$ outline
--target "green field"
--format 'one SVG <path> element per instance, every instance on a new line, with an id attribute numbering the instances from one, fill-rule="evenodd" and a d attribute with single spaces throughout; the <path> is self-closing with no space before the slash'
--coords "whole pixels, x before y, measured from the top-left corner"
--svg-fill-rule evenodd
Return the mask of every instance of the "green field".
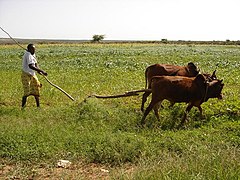
<path id="1" fill-rule="evenodd" d="M 190 45 L 145 44 L 141 43 L 97 44 L 83 43 L 81 44 L 46 44 L 36 45 L 37 58 L 41 68 L 48 72 L 49 80 L 61 87 L 75 98 L 74 102 L 58 90 L 50 85 L 44 78 L 38 75 L 39 79 L 43 85 L 41 93 L 41 108 L 36 108 L 34 98 L 30 97 L 26 108 L 22 112 L 21 107 L 22 88 L 21 79 L 21 62 L 24 51 L 16 45 L 0 45 L 0 178 L 7 179 L 15 178 L 26 179 L 97 179 L 101 178 L 112 179 L 240 179 L 240 46 Z M 145 128 L 138 126 L 142 116 L 140 109 L 141 96 L 137 96 L 114 99 L 104 99 L 89 98 L 84 101 L 87 96 L 95 93 L 103 95 L 119 94 L 129 90 L 143 89 L 145 85 L 144 72 L 148 65 L 156 63 L 164 63 L 180 65 L 185 65 L 189 62 L 193 62 L 198 65 L 203 73 L 212 73 L 216 68 L 218 78 L 223 80 L 225 85 L 223 90 L 224 100 L 211 99 L 202 105 L 204 118 L 200 120 L 197 108 L 191 110 L 185 127 L 177 128 L 186 107 L 185 103 L 177 104 L 173 108 L 168 108 L 169 102 L 163 102 L 164 109 L 160 110 L 161 122 L 157 121 L 152 112 L 147 116 Z M 57 162 L 60 158 L 73 162 L 69 168 L 57 168 Z"/>

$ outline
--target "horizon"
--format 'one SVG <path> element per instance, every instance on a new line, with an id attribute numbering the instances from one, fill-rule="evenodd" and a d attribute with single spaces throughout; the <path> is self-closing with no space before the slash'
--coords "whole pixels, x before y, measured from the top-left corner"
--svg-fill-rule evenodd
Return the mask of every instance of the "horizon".
<path id="1" fill-rule="evenodd" d="M 115 40 L 117 39 L 104 39 L 100 41 L 102 42 L 107 41 L 127 41 L 132 42 L 136 41 L 149 42 L 155 42 L 153 41 L 159 42 L 167 40 L 165 41 L 170 42 L 177 42 L 181 41 L 190 42 L 229 42 L 227 41 L 234 42 L 239 42 L 240 40 L 232 40 L 228 39 L 224 40 L 177 40 L 167 39 L 151 40 L 141 40 L 121 39 Z M 18 38 L 12 37 L 13 39 L 21 41 L 29 40 L 38 41 L 38 40 L 41 41 L 41 40 L 44 41 L 44 40 L 49 41 L 92 41 L 92 39 L 50 39 L 34 38 Z M 7 37 L 1 38 L 0 36 L 0 40 L 8 40 L 14 42 L 11 38 Z"/>

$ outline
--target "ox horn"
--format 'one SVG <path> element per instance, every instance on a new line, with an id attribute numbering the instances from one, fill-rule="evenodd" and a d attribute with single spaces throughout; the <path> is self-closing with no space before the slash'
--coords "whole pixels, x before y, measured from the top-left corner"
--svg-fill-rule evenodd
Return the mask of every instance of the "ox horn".
<path id="1" fill-rule="evenodd" d="M 216 75 L 216 70 L 214 70 L 213 75 Z"/>
<path id="2" fill-rule="evenodd" d="M 211 78 L 215 78 L 214 77 L 216 78 L 216 71 L 215 69 L 211 76 Z"/>

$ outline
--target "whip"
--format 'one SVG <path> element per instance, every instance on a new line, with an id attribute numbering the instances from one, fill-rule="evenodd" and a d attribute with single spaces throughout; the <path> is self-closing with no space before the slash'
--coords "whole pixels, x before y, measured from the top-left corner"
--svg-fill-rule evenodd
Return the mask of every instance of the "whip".
<path id="1" fill-rule="evenodd" d="M 48 83 L 56 88 L 62 92 L 67 96 L 73 101 L 74 101 L 74 98 L 71 96 L 65 91 L 58 86 L 52 83 L 46 76 L 41 73 L 40 73 L 47 81 Z M 6 32 L 1 26 L 0 29 L 10 37 L 10 39 L 12 39 L 17 45 L 25 50 L 28 50 L 26 49 L 22 46 L 18 43 L 20 42 L 18 42 L 12 37 L 11 36 L 8 32 Z"/>

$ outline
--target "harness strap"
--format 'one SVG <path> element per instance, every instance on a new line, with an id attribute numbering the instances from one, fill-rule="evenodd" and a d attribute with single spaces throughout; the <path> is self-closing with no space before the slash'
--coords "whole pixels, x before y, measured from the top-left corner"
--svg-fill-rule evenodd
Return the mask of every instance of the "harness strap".
<path id="1" fill-rule="evenodd" d="M 204 103 L 206 101 L 208 89 L 209 87 L 209 83 L 210 82 L 206 81 L 206 87 L 204 96 L 203 101 Z"/>

